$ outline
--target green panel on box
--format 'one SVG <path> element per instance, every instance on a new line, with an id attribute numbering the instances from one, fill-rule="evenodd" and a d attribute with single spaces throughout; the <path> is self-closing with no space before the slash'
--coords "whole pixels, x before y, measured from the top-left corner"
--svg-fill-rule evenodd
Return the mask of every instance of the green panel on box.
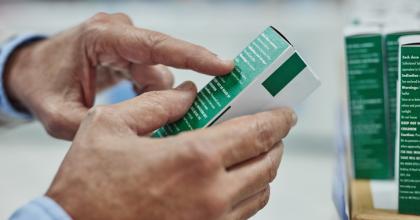
<path id="1" fill-rule="evenodd" d="M 388 179 L 393 178 L 393 166 L 388 136 L 388 125 L 385 111 L 384 90 L 384 71 L 382 37 L 379 33 L 369 35 L 360 35 L 350 36 L 345 38 L 347 59 L 349 98 L 349 107 L 351 127 L 351 139 L 355 177 L 359 179 Z"/>
<path id="2" fill-rule="evenodd" d="M 291 57 L 272 74 L 265 80 L 262 84 L 273 97 L 277 94 L 294 78 L 306 67 L 306 65 L 296 52 Z"/>

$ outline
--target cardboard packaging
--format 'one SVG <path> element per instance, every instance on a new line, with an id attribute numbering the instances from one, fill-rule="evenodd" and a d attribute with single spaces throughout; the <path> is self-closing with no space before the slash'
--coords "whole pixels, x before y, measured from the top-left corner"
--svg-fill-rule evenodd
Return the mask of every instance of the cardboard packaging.
<path id="1" fill-rule="evenodd" d="M 211 126 L 231 118 L 247 114 L 251 114 L 277 107 L 285 106 L 294 107 L 315 90 L 321 84 L 318 78 L 311 70 L 286 38 L 278 31 L 274 27 L 269 27 L 253 41 L 234 59 L 235 67 L 231 73 L 224 76 L 219 76 L 210 81 L 198 94 L 196 99 L 190 109 L 183 118 L 176 122 L 166 125 L 154 132 L 153 137 L 163 137 L 177 134 L 182 132 Z"/>
<path id="2" fill-rule="evenodd" d="M 397 89 L 398 67 L 398 53 L 399 45 L 398 41 L 400 37 L 416 34 L 420 34 L 420 26 L 416 25 L 409 25 L 397 22 L 400 24 L 385 25 L 383 33 L 384 33 L 385 61 L 386 67 L 387 97 L 386 98 L 388 109 L 389 132 L 390 142 L 393 154 L 395 154 L 395 150 L 397 129 L 397 116 L 396 112 L 397 108 Z"/>
<path id="3" fill-rule="evenodd" d="M 389 129 L 386 111 L 384 71 L 384 53 L 382 45 L 383 39 L 381 27 L 376 26 L 355 26 L 345 29 L 345 41 L 347 64 L 348 90 L 349 100 L 348 105 L 349 109 L 351 140 L 351 145 L 355 178 L 364 179 L 388 179 L 392 178 L 394 169 L 393 156 L 389 142 Z"/>
<path id="4" fill-rule="evenodd" d="M 420 214 L 420 35 L 401 37 L 399 41 L 399 56 L 398 105 L 398 119 L 399 126 L 398 157 L 399 187 L 398 202 L 399 212 L 406 214 Z"/>

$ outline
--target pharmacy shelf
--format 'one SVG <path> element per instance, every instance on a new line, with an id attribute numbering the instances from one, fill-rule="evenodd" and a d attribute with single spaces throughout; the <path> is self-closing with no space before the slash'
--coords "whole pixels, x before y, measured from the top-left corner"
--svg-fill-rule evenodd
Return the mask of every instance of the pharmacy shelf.
<path id="1" fill-rule="evenodd" d="M 355 180 L 353 179 L 349 181 L 349 195 L 350 212 L 351 220 L 420 220 L 420 216 L 406 215 L 398 214 L 397 210 L 392 210 L 378 209 L 374 208 L 373 199 L 370 181 L 368 180 Z"/>
<path id="2" fill-rule="evenodd" d="M 333 199 L 338 212 L 342 220 L 420 220 L 420 216 L 399 214 L 397 208 L 397 197 L 396 199 L 397 190 L 395 181 L 390 180 L 386 181 L 380 180 L 365 180 L 352 178 L 352 169 L 350 153 L 350 146 L 347 115 L 347 105 L 344 103 L 337 108 L 339 112 L 338 117 L 339 124 L 338 129 L 336 159 L 336 172 L 333 190 Z"/>

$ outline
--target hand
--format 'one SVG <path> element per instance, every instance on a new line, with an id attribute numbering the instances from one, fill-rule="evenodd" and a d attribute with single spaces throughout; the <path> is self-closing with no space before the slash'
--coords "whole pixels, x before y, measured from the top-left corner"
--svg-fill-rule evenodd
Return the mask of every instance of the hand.
<path id="1" fill-rule="evenodd" d="M 118 82 L 123 77 L 113 74 L 117 71 L 131 74 L 130 78 L 142 88 L 136 88 L 142 92 L 172 88 L 173 76 L 165 66 L 190 69 L 206 74 L 219 75 L 228 73 L 233 67 L 233 61 L 222 61 L 215 55 L 204 48 L 182 41 L 160 33 L 135 27 L 128 16 L 121 14 L 108 15 L 104 13 L 100 13 L 82 24 L 43 41 L 36 42 L 23 47 L 14 53 L 7 66 L 5 77 L 5 86 L 9 97 L 16 105 L 32 112 L 44 125 L 49 134 L 57 138 L 72 139 L 89 108 L 93 106 L 95 93 Z"/>
<path id="2" fill-rule="evenodd" d="M 283 149 L 282 140 L 296 122 L 296 118 L 291 110 L 285 108 L 237 118 L 212 127 L 184 133 L 172 137 L 156 139 L 145 136 L 166 123 L 175 121 L 185 114 L 195 98 L 196 90 L 192 83 L 188 82 L 173 90 L 146 93 L 128 101 L 111 106 L 94 107 L 83 121 L 70 149 L 46 195 L 53 199 L 59 204 L 75 219 L 106 219 L 183 220 L 187 219 L 196 220 L 236 220 L 248 218 L 264 207 L 269 197 L 269 183 L 275 178 Z"/>

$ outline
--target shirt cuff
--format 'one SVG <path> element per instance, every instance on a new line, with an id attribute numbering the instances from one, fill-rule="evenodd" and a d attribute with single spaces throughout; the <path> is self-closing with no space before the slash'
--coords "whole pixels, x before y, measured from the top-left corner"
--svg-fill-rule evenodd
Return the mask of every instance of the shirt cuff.
<path id="1" fill-rule="evenodd" d="M 12 38 L 0 48 L 0 112 L 7 117 L 11 119 L 22 120 L 30 120 L 34 118 L 30 113 L 18 111 L 12 104 L 8 98 L 5 90 L 4 83 L 3 79 L 4 79 L 3 75 L 5 71 L 5 67 L 7 62 L 11 55 L 14 51 L 16 49 L 23 44 L 38 40 L 45 39 L 46 37 L 41 35 L 29 34 L 20 35 Z"/>
<path id="2" fill-rule="evenodd" d="M 33 220 L 37 219 L 48 220 L 71 220 L 71 218 L 55 201 L 48 197 L 44 196 L 35 199 L 30 202 L 24 206 L 15 211 L 9 219 L 12 220 Z"/>

